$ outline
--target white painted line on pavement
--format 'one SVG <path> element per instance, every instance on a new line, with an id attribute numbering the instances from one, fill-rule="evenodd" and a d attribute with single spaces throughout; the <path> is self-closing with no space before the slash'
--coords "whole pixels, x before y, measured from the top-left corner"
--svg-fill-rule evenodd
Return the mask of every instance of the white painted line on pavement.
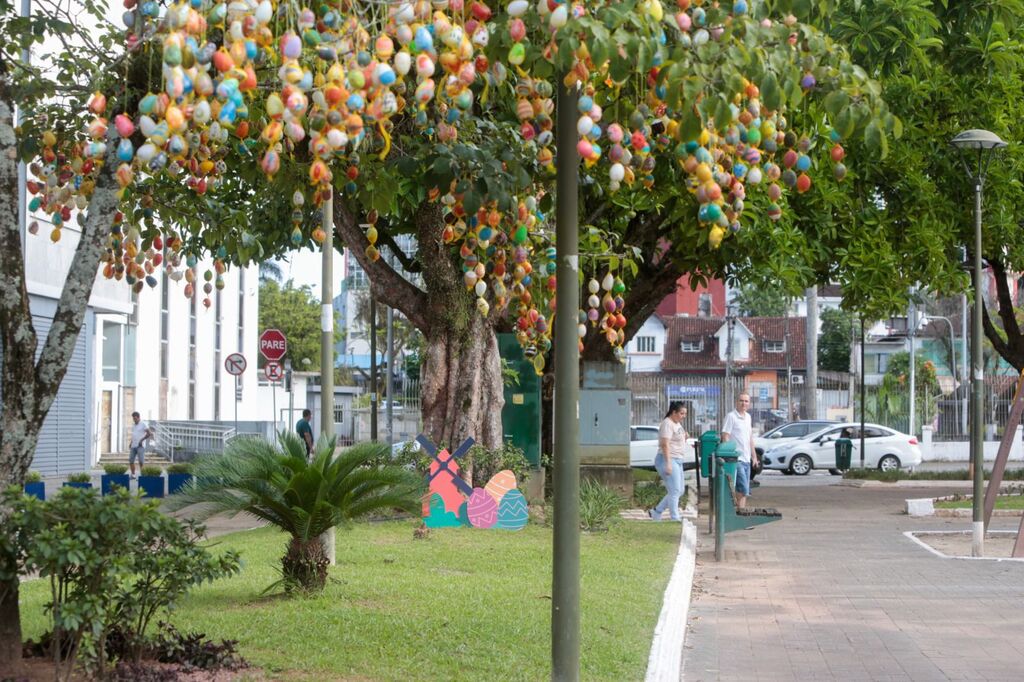
<path id="1" fill-rule="evenodd" d="M 949 559 L 993 561 L 1000 562 L 1004 561 L 1017 562 L 1024 562 L 1024 558 L 1002 557 L 979 557 L 960 555 L 950 556 L 939 551 L 929 545 L 918 537 L 917 534 L 926 535 L 967 535 L 972 531 L 905 531 L 903 534 L 914 542 L 940 558 Z M 1011 530 L 1007 531 L 995 530 L 990 530 L 986 535 L 1001 534 L 1015 534 L 1018 532 Z"/>
<path id="2" fill-rule="evenodd" d="M 682 655 L 695 568 L 696 543 L 697 539 L 696 526 L 688 520 L 683 519 L 680 546 L 674 568 L 665 592 L 662 609 L 654 631 L 645 682 L 679 682 L 681 678 Z"/>

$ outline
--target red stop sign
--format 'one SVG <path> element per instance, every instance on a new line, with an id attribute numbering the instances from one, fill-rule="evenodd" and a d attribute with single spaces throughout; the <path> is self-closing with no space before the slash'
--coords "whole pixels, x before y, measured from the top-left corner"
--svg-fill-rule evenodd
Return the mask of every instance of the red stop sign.
<path id="1" fill-rule="evenodd" d="M 268 361 L 278 361 L 286 354 L 287 348 L 287 342 L 283 333 L 276 329 L 268 329 L 263 332 L 259 339 L 259 351 Z"/>

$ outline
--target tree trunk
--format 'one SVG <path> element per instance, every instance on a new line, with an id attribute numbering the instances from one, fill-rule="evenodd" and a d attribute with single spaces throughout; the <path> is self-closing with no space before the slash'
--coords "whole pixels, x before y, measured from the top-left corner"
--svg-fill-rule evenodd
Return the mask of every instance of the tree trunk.
<path id="1" fill-rule="evenodd" d="M 453 258 L 450 246 L 440 239 L 444 224 L 440 205 L 428 202 L 422 203 L 415 217 L 419 262 L 431 264 L 423 269 L 424 289 L 417 286 L 382 259 L 370 262 L 365 253 L 368 243 L 355 215 L 336 197 L 334 222 L 339 237 L 368 275 L 372 294 L 379 302 L 397 309 L 426 337 L 426 353 L 421 372 L 421 407 L 424 433 L 439 446 L 454 448 L 470 437 L 485 447 L 494 448 L 502 444 L 501 411 L 504 403 L 503 384 L 495 327 L 500 311 L 494 309 L 485 319 L 476 309 L 474 300 L 464 285 L 462 269 Z M 463 466 L 463 476 L 471 481 L 471 464 Z"/>
<path id="2" fill-rule="evenodd" d="M 118 163 L 113 128 L 108 139 L 108 155 L 96 175 L 96 184 L 76 249 L 49 332 L 37 361 L 38 338 L 33 327 L 25 277 L 25 265 L 18 216 L 18 199 L 16 137 L 12 124 L 12 109 L 5 74 L 0 64 L 0 390 L 3 400 L 0 416 L 0 488 L 22 484 L 33 458 L 41 427 L 55 399 L 80 333 L 108 231 L 116 212 L 118 187 L 113 175 Z M 17 585 L 0 593 L 0 670 L 12 669 L 18 665 L 22 648 Z M 9 510 L 0 507 L 0 529 L 6 525 L 1 522 Z"/>
<path id="3" fill-rule="evenodd" d="M 421 383 L 423 430 L 436 443 L 455 449 L 469 436 L 487 448 L 496 448 L 502 444 L 501 412 L 504 402 L 500 359 L 496 335 L 492 324 L 477 314 L 469 322 L 466 330 L 461 333 L 443 324 L 434 324 L 427 335 L 426 352 Z"/>

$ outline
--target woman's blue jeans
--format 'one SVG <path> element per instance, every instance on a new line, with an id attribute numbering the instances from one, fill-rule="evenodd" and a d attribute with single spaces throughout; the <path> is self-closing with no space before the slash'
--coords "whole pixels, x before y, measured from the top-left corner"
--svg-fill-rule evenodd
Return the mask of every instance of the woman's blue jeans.
<path id="1" fill-rule="evenodd" d="M 654 509 L 653 514 L 655 518 L 659 518 L 664 511 L 668 510 L 672 520 L 680 520 L 678 504 L 683 490 L 683 459 L 672 459 L 672 469 L 670 474 L 666 474 L 666 462 L 664 454 L 659 451 L 655 460 L 655 467 L 667 489 L 667 493 Z"/>

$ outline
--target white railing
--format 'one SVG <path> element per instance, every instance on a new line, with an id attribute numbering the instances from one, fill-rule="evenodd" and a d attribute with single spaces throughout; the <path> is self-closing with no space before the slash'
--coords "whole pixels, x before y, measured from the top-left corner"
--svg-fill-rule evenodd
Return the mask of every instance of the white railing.
<path id="1" fill-rule="evenodd" d="M 176 456 L 187 455 L 188 459 L 197 454 L 221 453 L 227 444 L 237 435 L 234 427 L 216 423 L 162 421 L 152 423 L 155 439 L 152 449 L 168 458 L 173 463 Z"/>

